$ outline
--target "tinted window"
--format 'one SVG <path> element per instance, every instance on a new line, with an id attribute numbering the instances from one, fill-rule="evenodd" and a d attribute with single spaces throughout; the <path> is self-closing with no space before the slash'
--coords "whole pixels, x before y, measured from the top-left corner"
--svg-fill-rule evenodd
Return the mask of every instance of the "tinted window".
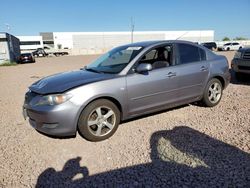
<path id="1" fill-rule="evenodd" d="M 186 44 L 178 44 L 179 56 L 180 64 L 191 63 L 191 62 L 195 62 L 199 61 L 204 60 L 206 59 L 206 55 L 205 51 L 195 46 Z"/>
<path id="2" fill-rule="evenodd" d="M 239 43 L 233 43 L 233 45 L 239 45 Z"/>
<path id="3" fill-rule="evenodd" d="M 25 54 L 21 54 L 21 56 L 30 56 L 32 54 L 30 53 L 23 53 Z"/>
<path id="4" fill-rule="evenodd" d="M 21 40 L 20 45 L 40 45 L 40 41 L 22 41 Z"/>

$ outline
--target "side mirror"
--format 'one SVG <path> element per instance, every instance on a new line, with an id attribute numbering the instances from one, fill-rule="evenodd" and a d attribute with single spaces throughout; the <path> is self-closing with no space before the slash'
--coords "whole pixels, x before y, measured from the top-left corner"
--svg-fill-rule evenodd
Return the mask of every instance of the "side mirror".
<path id="1" fill-rule="evenodd" d="M 147 63 L 143 63 L 139 64 L 136 68 L 136 72 L 141 73 L 151 71 L 153 69 L 151 64 Z"/>

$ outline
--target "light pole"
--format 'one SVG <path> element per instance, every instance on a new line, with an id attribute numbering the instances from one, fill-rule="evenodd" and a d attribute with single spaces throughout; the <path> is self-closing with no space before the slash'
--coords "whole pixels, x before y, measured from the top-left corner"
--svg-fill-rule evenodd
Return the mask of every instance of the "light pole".
<path id="1" fill-rule="evenodd" d="M 134 36 L 134 30 L 135 26 L 134 21 L 132 16 L 131 18 L 131 43 L 133 43 L 134 38 L 133 34 Z"/>

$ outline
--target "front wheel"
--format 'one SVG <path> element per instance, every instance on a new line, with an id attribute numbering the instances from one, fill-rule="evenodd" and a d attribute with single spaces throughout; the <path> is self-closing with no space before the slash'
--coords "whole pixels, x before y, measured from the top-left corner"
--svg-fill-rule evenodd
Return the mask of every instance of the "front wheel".
<path id="1" fill-rule="evenodd" d="M 115 104 L 108 100 L 104 99 L 100 99 L 93 102 L 88 105 L 82 112 L 79 119 L 78 124 L 78 130 L 81 135 L 88 140 L 96 142 L 97 141 L 101 141 L 106 139 L 110 137 L 114 134 L 117 129 L 120 122 L 120 112 Z"/>
<path id="2" fill-rule="evenodd" d="M 208 82 L 206 87 L 205 90 L 202 101 L 203 102 L 205 106 L 210 107 L 216 106 L 220 101 L 222 96 L 223 90 L 221 82 L 218 79 L 214 78 Z"/>

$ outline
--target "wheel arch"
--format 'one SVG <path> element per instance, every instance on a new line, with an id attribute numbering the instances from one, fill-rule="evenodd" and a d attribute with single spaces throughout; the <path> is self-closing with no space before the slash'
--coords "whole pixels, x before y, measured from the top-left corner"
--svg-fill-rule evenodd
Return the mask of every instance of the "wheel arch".
<path id="1" fill-rule="evenodd" d="M 223 77 L 218 75 L 217 76 L 213 76 L 211 79 L 215 78 L 219 80 L 221 83 L 224 90 L 225 87 L 225 81 Z"/>
<path id="2" fill-rule="evenodd" d="M 93 99 L 89 102 L 88 103 L 86 106 L 95 101 L 100 99 L 104 99 L 108 100 L 112 102 L 116 105 L 119 110 L 121 114 L 122 117 L 122 113 L 123 111 L 121 103 L 116 99 L 114 97 L 108 96 L 100 96 L 102 97 L 98 97 L 94 99 Z"/>
<path id="3" fill-rule="evenodd" d="M 91 103 L 97 100 L 104 99 L 108 100 L 115 104 L 120 112 L 120 120 L 122 120 L 123 116 L 123 109 L 121 103 L 115 98 L 111 96 L 107 96 L 108 95 L 104 96 L 99 96 L 95 98 L 93 98 L 86 102 L 85 105 L 80 108 L 78 112 L 75 124 L 76 130 L 78 129 L 78 124 L 80 116 L 83 110 Z"/>

